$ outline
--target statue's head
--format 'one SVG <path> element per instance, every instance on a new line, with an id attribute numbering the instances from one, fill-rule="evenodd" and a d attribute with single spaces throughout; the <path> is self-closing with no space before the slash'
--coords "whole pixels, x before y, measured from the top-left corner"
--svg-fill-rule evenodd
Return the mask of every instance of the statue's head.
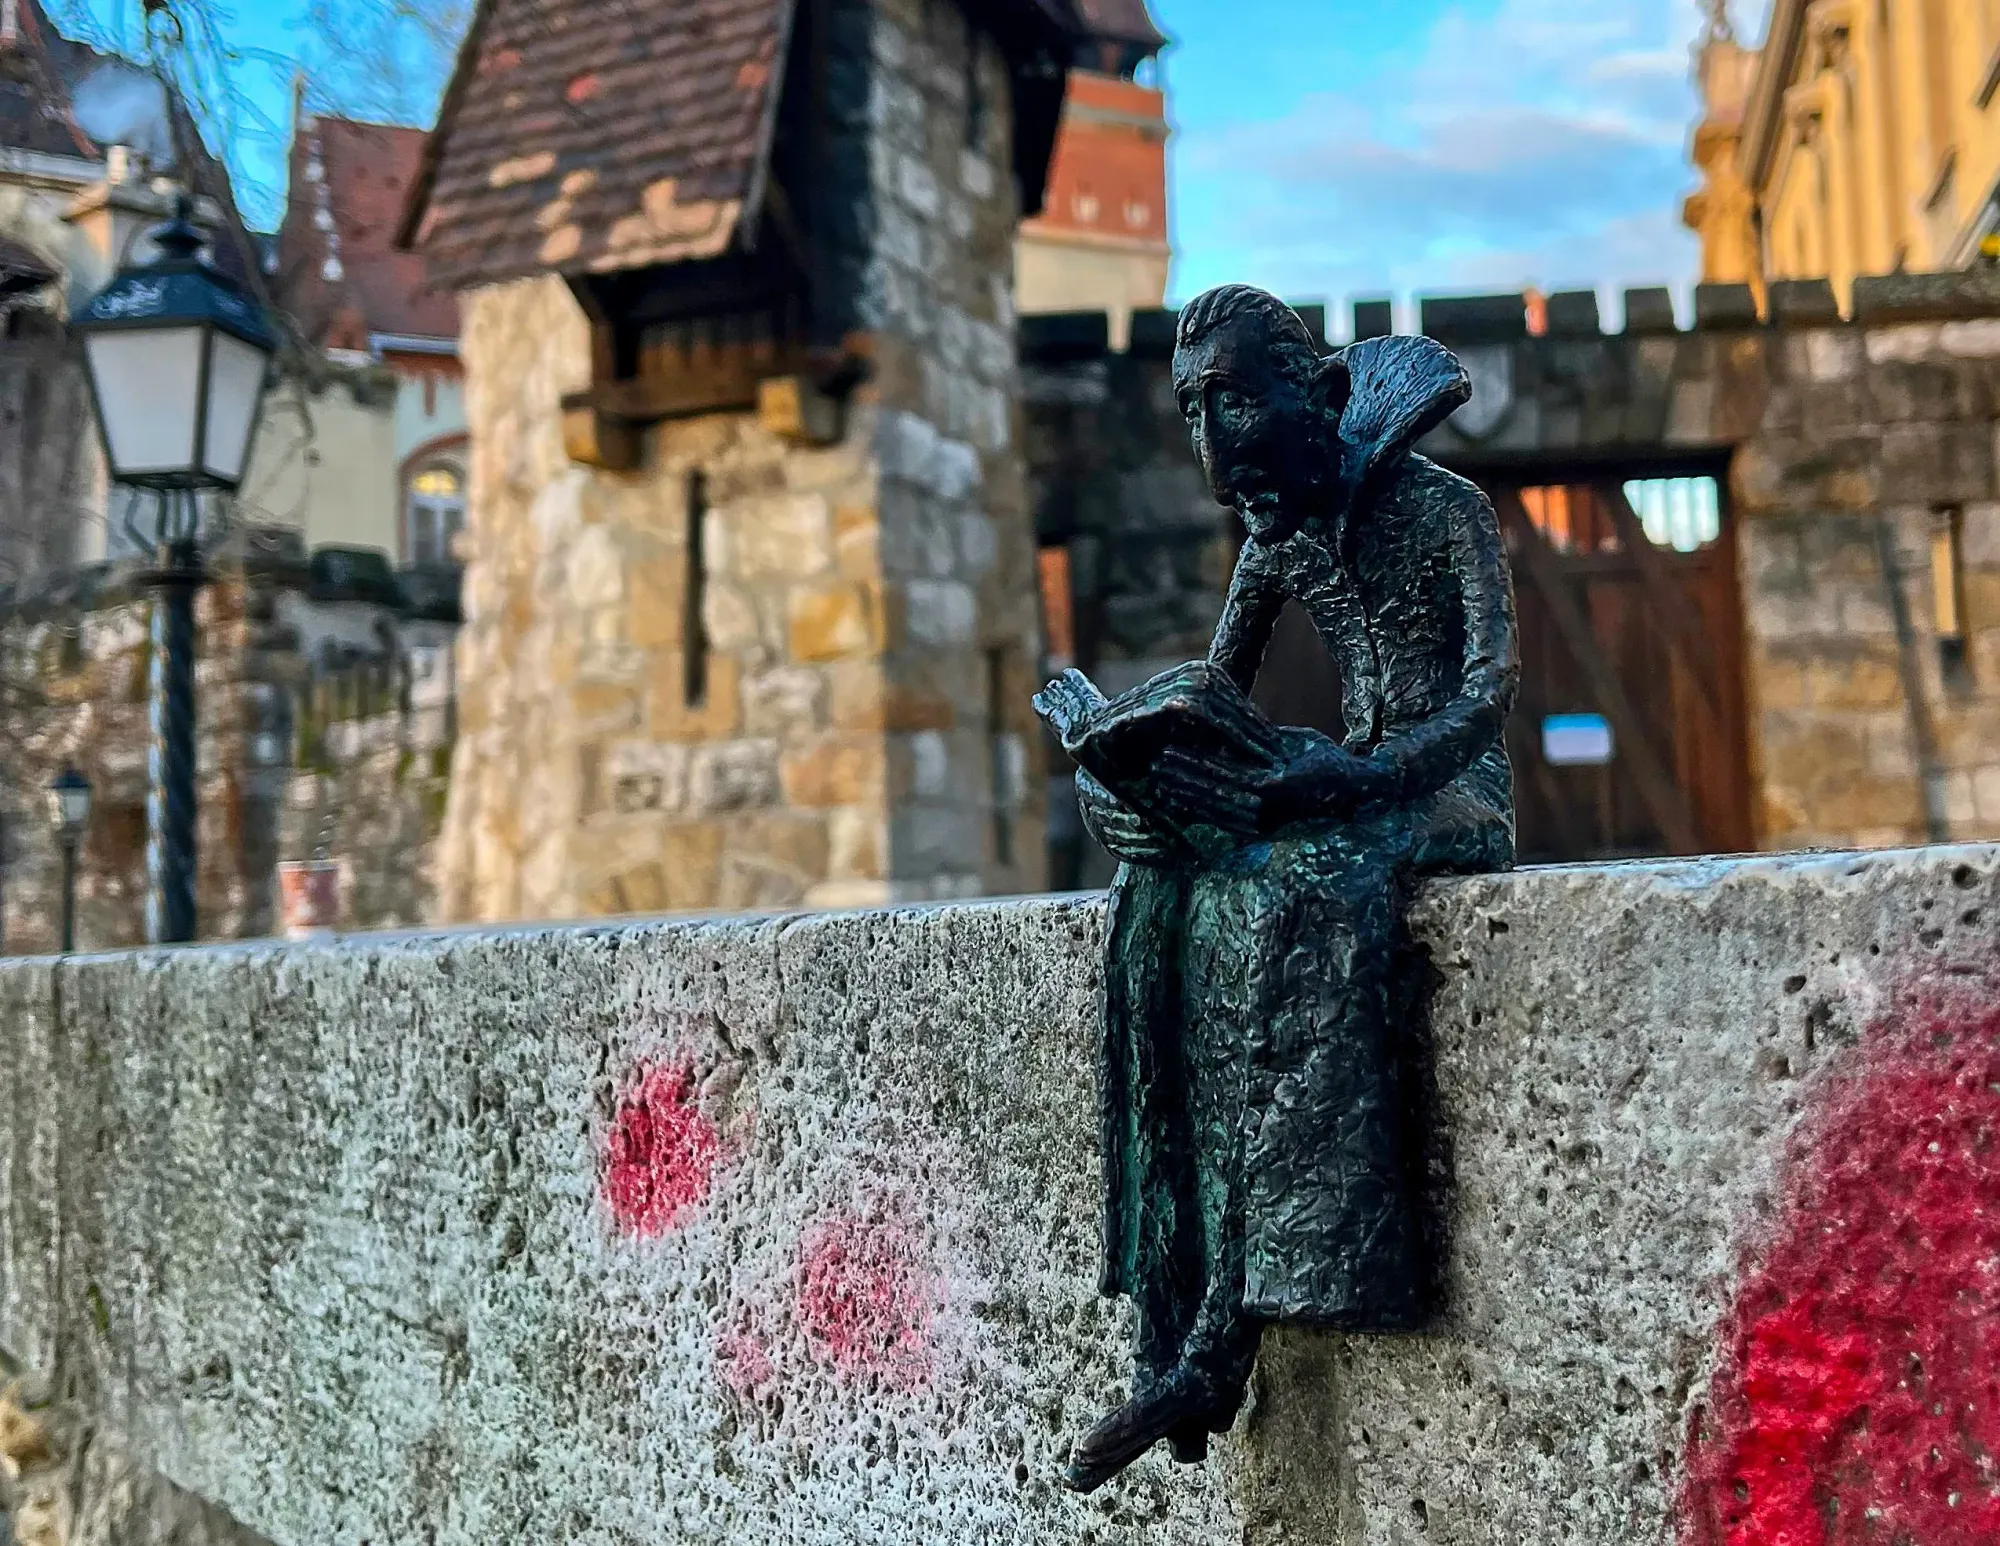
<path id="1" fill-rule="evenodd" d="M 1319 507 L 1340 472 L 1339 422 L 1352 388 L 1348 368 L 1338 356 L 1322 356 L 1300 316 L 1274 296 L 1251 286 L 1231 285 L 1204 292 L 1179 313 L 1173 384 L 1207 480 L 1218 502 L 1237 509 L 1253 539 L 1273 543 L 1285 540 Z"/>

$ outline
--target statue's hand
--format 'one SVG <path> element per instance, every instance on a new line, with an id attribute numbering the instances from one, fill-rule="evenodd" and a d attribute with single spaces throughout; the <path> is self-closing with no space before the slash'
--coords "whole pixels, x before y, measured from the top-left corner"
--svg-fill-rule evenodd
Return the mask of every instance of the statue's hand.
<path id="1" fill-rule="evenodd" d="M 1163 753 L 1152 770 L 1164 801 L 1190 819 L 1244 839 L 1266 836 L 1296 821 L 1339 816 L 1390 797 L 1394 769 L 1378 752 L 1360 756 L 1318 736 L 1283 767 L 1259 768 L 1205 761 L 1176 748 Z"/>
<path id="2" fill-rule="evenodd" d="M 1115 857 L 1125 862 L 1145 866 L 1164 865 L 1174 854 L 1174 845 L 1155 831 L 1144 819 L 1119 802 L 1107 789 L 1086 771 L 1078 768 L 1075 778 L 1079 807 L 1084 825 L 1094 839 Z"/>

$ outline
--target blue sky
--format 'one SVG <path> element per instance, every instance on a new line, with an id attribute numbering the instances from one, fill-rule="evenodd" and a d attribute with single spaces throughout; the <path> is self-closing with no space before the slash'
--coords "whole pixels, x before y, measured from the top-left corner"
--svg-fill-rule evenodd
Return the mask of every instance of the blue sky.
<path id="1" fill-rule="evenodd" d="M 1695 110 L 1689 55 L 1700 25 L 1695 0 L 1377 0 L 1369 5 L 1308 0 L 1152 0 L 1163 27 L 1178 40 L 1165 65 L 1177 133 L 1173 146 L 1176 300 L 1228 279 L 1258 283 L 1295 299 L 1464 291 L 1691 283 L 1696 246 L 1678 222 L 1679 199 L 1693 183 L 1685 152 Z"/>
<path id="2" fill-rule="evenodd" d="M 1176 300 L 1228 279 L 1258 283 L 1298 300 L 1496 289 L 1690 282 L 1695 246 L 1678 222 L 1679 199 L 1692 183 L 1685 150 L 1694 112 L 1689 53 L 1700 23 L 1694 0 L 1150 0 L 1163 27 L 1176 40 L 1165 67 L 1177 132 L 1172 148 Z M 254 218 L 274 221 L 291 63 L 318 46 L 305 18 L 316 6 L 335 16 L 352 56 L 324 55 L 368 116 L 404 116 L 428 103 L 430 80 L 368 69 L 367 15 L 383 13 L 386 0 L 183 0 L 216 48 L 234 48 L 230 70 L 250 88 L 237 112 L 238 165 L 268 191 L 247 200 Z M 55 0 L 55 12 L 132 22 L 137 0 Z"/>

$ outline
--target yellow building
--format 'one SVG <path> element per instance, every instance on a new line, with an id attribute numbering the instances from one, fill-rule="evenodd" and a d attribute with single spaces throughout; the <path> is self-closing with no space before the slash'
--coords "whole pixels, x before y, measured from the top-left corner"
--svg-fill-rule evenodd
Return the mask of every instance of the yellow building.
<path id="1" fill-rule="evenodd" d="M 1687 201 L 1683 217 L 1702 239 L 1704 280 L 1725 283 L 1825 277 L 1845 302 L 1857 275 L 1953 269 L 1993 259 L 2000 222 L 2000 0 L 1774 0 L 1761 49 L 1740 45 L 1729 22 L 1727 0 L 1706 0 L 1711 20 L 1699 54 L 1706 113 L 1693 142 L 1705 185 Z"/>

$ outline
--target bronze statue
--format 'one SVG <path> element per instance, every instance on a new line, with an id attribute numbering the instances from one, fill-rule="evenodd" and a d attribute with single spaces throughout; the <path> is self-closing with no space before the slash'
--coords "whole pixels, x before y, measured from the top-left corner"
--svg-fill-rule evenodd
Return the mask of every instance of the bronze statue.
<path id="1" fill-rule="evenodd" d="M 1182 1463 L 1198 1463 L 1241 1408 L 1264 1325 L 1276 1321 L 1376 1332 L 1418 1330 L 1434 1312 L 1425 1212 L 1427 1145 L 1411 1049 L 1417 1004 L 1398 952 L 1404 891 L 1422 874 L 1507 868 L 1513 861 L 1512 780 L 1501 737 L 1518 678 L 1512 592 L 1494 508 L 1476 487 L 1414 453 L 1411 446 L 1469 398 L 1469 379 L 1449 351 L 1424 337 L 1380 337 L 1323 357 L 1299 317 L 1268 293 L 1234 285 L 1199 296 L 1179 317 L 1173 383 L 1215 499 L 1239 512 L 1248 534 L 1209 655 L 1110 701 L 1072 670 L 1035 699 L 1076 763 L 1085 825 L 1123 863 L 1111 893 L 1099 1077 L 1104 1181 L 1102 1291 L 1134 1299 L 1138 1323 L 1133 1396 L 1077 1443 L 1064 1482 L 1077 1491 L 1095 1490 L 1162 1439 Z M 1268 722 L 1249 699 L 1275 620 L 1288 598 L 1302 605 L 1341 673 L 1343 740 Z"/>

